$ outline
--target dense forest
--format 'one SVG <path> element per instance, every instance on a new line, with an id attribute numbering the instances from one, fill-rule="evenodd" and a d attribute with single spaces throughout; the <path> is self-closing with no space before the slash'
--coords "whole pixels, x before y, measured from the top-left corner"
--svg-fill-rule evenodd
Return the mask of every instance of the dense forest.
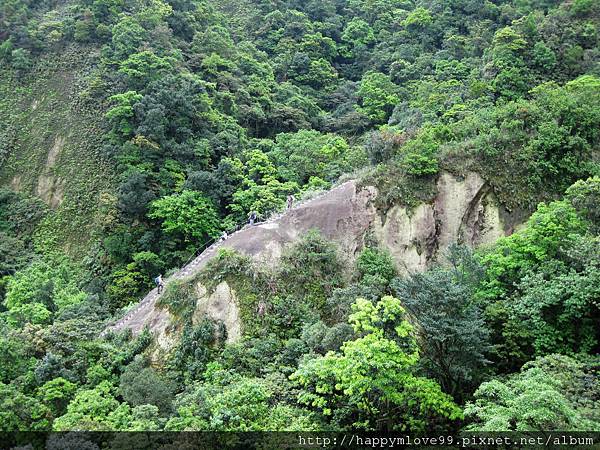
<path id="1" fill-rule="evenodd" d="M 0 0 L 0 430 L 301 431 L 336 430 L 399 431 L 418 434 L 489 431 L 600 430 L 600 2 L 593 0 L 58 0 Z M 363 250 L 352 261 L 344 257 L 335 243 L 312 231 L 286 250 L 275 267 L 265 267 L 240 252 L 221 251 L 200 276 L 207 287 L 226 279 L 239 295 L 244 335 L 235 343 L 227 342 L 223 325 L 210 319 L 192 323 L 193 294 L 183 286 L 168 286 L 161 304 L 176 312 L 183 333 L 177 347 L 160 362 L 152 358 L 153 334 L 100 333 L 113 320 L 122 316 L 153 288 L 155 275 L 172 273 L 211 240 L 245 222 L 253 210 L 261 219 L 285 208 L 288 195 L 301 199 L 329 189 L 342 178 L 377 187 L 376 207 L 382 215 L 394 205 L 413 206 L 433 199 L 441 172 L 480 174 L 506 209 L 527 218 L 513 234 L 476 250 L 458 242 L 424 273 L 402 272 L 387 250 L 367 236 Z M 50 164 L 48 136 L 68 125 L 75 143 L 66 165 L 72 168 L 66 186 L 53 185 L 49 203 L 32 189 L 21 189 L 35 160 Z M 27 125 L 32 116 L 46 124 L 43 131 Z M 266 316 L 254 313 L 258 302 L 269 304 Z M 71 92 L 67 104 L 50 92 Z M 24 153 L 43 146 L 45 154 Z"/>

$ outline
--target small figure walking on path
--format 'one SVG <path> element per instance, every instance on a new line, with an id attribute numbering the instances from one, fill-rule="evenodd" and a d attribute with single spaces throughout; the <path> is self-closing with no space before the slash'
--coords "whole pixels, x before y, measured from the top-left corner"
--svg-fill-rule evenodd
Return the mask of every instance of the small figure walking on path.
<path id="1" fill-rule="evenodd" d="M 287 198 L 287 208 L 288 210 L 292 209 L 295 199 L 294 195 L 289 194 Z"/>
<path id="2" fill-rule="evenodd" d="M 263 317 L 266 314 L 267 310 L 267 304 L 263 301 L 261 300 L 258 305 L 257 308 L 257 314 L 259 317 Z"/>
<path id="3" fill-rule="evenodd" d="M 257 218 L 257 214 L 255 211 L 251 211 L 248 216 L 249 218 L 249 223 L 252 227 L 255 223 Z"/>
<path id="4" fill-rule="evenodd" d="M 220 239 L 219 242 L 223 242 L 227 240 L 229 236 L 228 235 L 227 231 L 223 231 L 223 234 L 222 234 Z"/>
<path id="5" fill-rule="evenodd" d="M 160 295 L 164 289 L 164 284 L 162 276 L 162 274 L 159 274 L 154 280 L 157 287 L 158 294 Z"/>

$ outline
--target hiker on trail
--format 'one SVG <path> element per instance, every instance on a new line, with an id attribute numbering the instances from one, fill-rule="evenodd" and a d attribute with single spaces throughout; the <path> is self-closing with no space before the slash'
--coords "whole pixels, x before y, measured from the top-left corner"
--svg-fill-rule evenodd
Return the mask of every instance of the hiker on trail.
<path id="1" fill-rule="evenodd" d="M 248 216 L 249 218 L 249 223 L 252 227 L 255 223 L 257 218 L 257 214 L 255 211 L 251 211 Z"/>
<path id="2" fill-rule="evenodd" d="M 257 308 L 257 314 L 259 317 L 263 317 L 266 314 L 267 310 L 267 304 L 263 301 L 261 300 L 258 305 Z"/>
<path id="3" fill-rule="evenodd" d="M 288 195 L 287 200 L 287 208 L 288 210 L 292 209 L 295 199 L 294 195 Z"/>
<path id="4" fill-rule="evenodd" d="M 157 287 L 158 293 L 159 294 L 161 294 L 164 288 L 164 284 L 162 276 L 162 274 L 158 275 L 154 280 Z"/>
<path id="5" fill-rule="evenodd" d="M 223 231 L 223 234 L 222 234 L 220 239 L 219 242 L 223 242 L 227 240 L 229 236 L 228 235 L 227 231 Z"/>

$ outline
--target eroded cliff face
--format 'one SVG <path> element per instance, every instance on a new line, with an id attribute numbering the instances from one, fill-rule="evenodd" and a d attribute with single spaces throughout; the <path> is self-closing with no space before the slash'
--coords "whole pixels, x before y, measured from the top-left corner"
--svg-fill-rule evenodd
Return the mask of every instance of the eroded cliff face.
<path id="1" fill-rule="evenodd" d="M 371 188 L 359 189 L 353 180 L 335 188 L 321 196 L 300 205 L 273 220 L 252 227 L 248 226 L 232 235 L 222 244 L 188 266 L 174 276 L 180 282 L 194 283 L 193 279 L 217 253 L 218 248 L 226 248 L 233 249 L 251 257 L 260 264 L 276 265 L 285 247 L 296 242 L 310 230 L 317 230 L 324 236 L 336 242 L 345 256 L 351 258 L 358 254 L 364 246 L 364 241 L 377 215 L 373 203 L 377 190 Z M 157 362 L 176 345 L 181 328 L 174 324 L 173 318 L 167 310 L 157 305 L 158 297 L 155 289 L 134 311 L 109 329 L 117 331 L 130 328 L 134 335 L 138 334 L 147 326 L 156 337 L 155 346 L 152 352 L 152 359 Z M 227 329 L 228 342 L 234 342 L 241 337 L 243 330 L 235 291 L 226 283 L 222 283 L 213 291 L 209 291 L 201 283 L 194 286 L 198 299 L 192 321 L 198 324 L 205 316 L 224 323 Z"/>
<path id="2" fill-rule="evenodd" d="M 372 226 L 376 213 L 373 203 L 377 191 L 371 187 L 359 190 L 355 182 L 351 181 L 289 211 L 272 221 L 252 227 L 248 227 L 232 236 L 223 244 L 223 248 L 232 248 L 267 264 L 271 265 L 275 264 L 286 246 L 296 242 L 310 230 L 317 230 L 324 236 L 338 244 L 343 254 L 350 258 L 363 248 L 365 236 Z"/>
<path id="3" fill-rule="evenodd" d="M 221 282 L 213 291 L 209 291 L 202 283 L 195 283 L 194 290 L 198 299 L 192 317 L 192 325 L 198 325 L 206 318 L 208 318 L 222 322 L 227 332 L 227 343 L 233 343 L 239 341 L 242 336 L 242 325 L 236 292 L 231 288 L 227 282 Z M 144 322 L 155 336 L 155 344 L 151 352 L 151 360 L 159 366 L 164 360 L 164 356 L 173 350 L 178 343 L 181 330 L 177 325 L 173 324 L 173 319 L 170 313 L 163 309 L 152 306 L 148 311 L 148 320 Z"/>
<path id="4" fill-rule="evenodd" d="M 437 194 L 433 201 L 410 209 L 399 205 L 382 214 L 373 207 L 377 192 L 374 187 L 359 188 L 355 181 L 347 182 L 322 196 L 302 205 L 267 223 L 244 229 L 230 237 L 221 247 L 234 249 L 251 257 L 261 264 L 276 265 L 285 247 L 297 241 L 309 230 L 314 229 L 338 244 L 345 257 L 352 261 L 364 247 L 367 235 L 374 236 L 380 245 L 390 251 L 401 273 L 410 273 L 423 270 L 442 258 L 449 246 L 456 241 L 475 246 L 486 245 L 513 231 L 502 219 L 511 218 L 511 214 L 499 205 L 491 189 L 477 173 L 470 173 L 462 178 L 443 172 L 437 182 Z M 227 328 L 228 342 L 236 342 L 244 334 L 235 291 L 226 283 L 222 283 L 210 293 L 201 283 L 195 286 L 198 298 L 192 322 L 197 323 L 206 317 L 223 322 Z M 169 313 L 164 310 L 158 311 L 154 304 L 147 304 L 124 328 L 130 327 L 135 334 L 148 324 L 157 337 L 155 357 L 171 349 L 177 342 L 177 328 L 168 325 L 171 319 Z M 184 270 L 179 278 L 191 280 L 216 253 L 216 248 L 213 253 Z"/>
<path id="5" fill-rule="evenodd" d="M 85 92 L 90 86 L 89 68 L 96 66 L 99 54 L 87 47 L 68 46 L 60 50 L 60 54 L 48 53 L 38 59 L 31 73 L 36 75 L 23 77 L 6 67 L 0 71 L 0 188 L 6 188 L 25 195 L 38 196 L 48 207 L 34 234 L 35 245 L 48 246 L 51 251 L 64 251 L 76 261 L 94 245 L 96 233 L 106 225 L 107 210 L 116 211 L 116 199 L 109 205 L 101 199 L 113 198 L 119 181 L 102 145 L 104 105 L 100 102 L 86 100 Z"/>
<path id="6" fill-rule="evenodd" d="M 395 206 L 375 220 L 372 228 L 379 243 L 390 251 L 400 271 L 406 273 L 425 270 L 428 266 L 442 257 L 452 242 L 465 243 L 472 246 L 478 246 L 495 242 L 500 237 L 512 232 L 509 226 L 503 223 L 502 217 L 510 217 L 510 213 L 500 206 L 490 188 L 478 174 L 470 173 L 463 177 L 457 177 L 444 171 L 440 176 L 437 183 L 437 194 L 433 202 L 421 204 L 411 209 L 401 206 Z"/>
<path id="7" fill-rule="evenodd" d="M 227 282 L 222 282 L 217 286 L 213 292 L 209 292 L 200 282 L 196 286 L 196 291 L 198 295 L 198 301 L 193 316 L 192 321 L 194 325 L 200 323 L 205 317 L 218 318 L 223 322 L 227 330 L 227 342 L 231 343 L 239 340 L 242 335 L 242 324 L 239 311 L 237 295 Z"/>

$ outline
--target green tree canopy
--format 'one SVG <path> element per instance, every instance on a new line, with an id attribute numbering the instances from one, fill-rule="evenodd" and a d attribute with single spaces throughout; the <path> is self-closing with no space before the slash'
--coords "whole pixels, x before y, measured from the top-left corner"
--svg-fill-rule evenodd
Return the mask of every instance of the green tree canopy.
<path id="1" fill-rule="evenodd" d="M 455 398 L 459 398 L 475 389 L 485 374 L 485 367 L 489 362 L 486 357 L 491 348 L 488 330 L 485 323 L 482 308 L 475 301 L 475 292 L 483 270 L 464 247 L 452 247 L 449 258 L 451 263 L 450 268 L 437 267 L 422 274 L 415 274 L 409 277 L 395 280 L 392 284 L 393 289 L 418 325 L 417 329 L 420 336 L 421 362 L 431 376 L 439 382 L 444 390 Z"/>
<path id="2" fill-rule="evenodd" d="M 506 380 L 495 380 L 483 383 L 475 393 L 475 400 L 465 406 L 465 415 L 474 422 L 465 429 L 469 431 L 529 431 L 548 432 L 554 430 L 600 430 L 600 418 L 593 392 L 594 388 L 585 382 L 591 367 L 561 355 L 551 355 L 526 364 L 519 373 L 512 375 Z"/>
<path id="3" fill-rule="evenodd" d="M 361 101 L 360 111 L 364 112 L 371 120 L 375 124 L 384 124 L 390 116 L 394 108 L 399 101 L 396 85 L 391 81 L 388 75 L 380 72 L 366 72 L 360 83 L 359 89 L 357 93 Z"/>
<path id="4" fill-rule="evenodd" d="M 350 322 L 361 337 L 343 344 L 340 352 L 330 352 L 325 355 L 305 360 L 291 378 L 300 386 L 298 401 L 319 411 L 330 421 L 338 426 L 376 430 L 399 430 L 413 432 L 432 430 L 438 418 L 458 419 L 462 414 L 450 397 L 443 393 L 437 383 L 415 374 L 415 367 L 420 359 L 412 326 L 406 321 L 404 311 L 399 300 L 392 297 L 385 297 L 375 304 L 360 298 L 354 304 Z"/>
<path id="5" fill-rule="evenodd" d="M 179 194 L 174 194 L 154 201 L 151 205 L 151 210 L 148 215 L 150 218 L 159 219 L 162 223 L 163 230 L 168 233 L 177 235 L 183 238 L 185 242 L 193 242 L 197 243 L 205 241 L 211 237 L 217 237 L 219 230 L 219 222 L 217 214 L 213 205 L 202 193 L 186 190 Z"/>

